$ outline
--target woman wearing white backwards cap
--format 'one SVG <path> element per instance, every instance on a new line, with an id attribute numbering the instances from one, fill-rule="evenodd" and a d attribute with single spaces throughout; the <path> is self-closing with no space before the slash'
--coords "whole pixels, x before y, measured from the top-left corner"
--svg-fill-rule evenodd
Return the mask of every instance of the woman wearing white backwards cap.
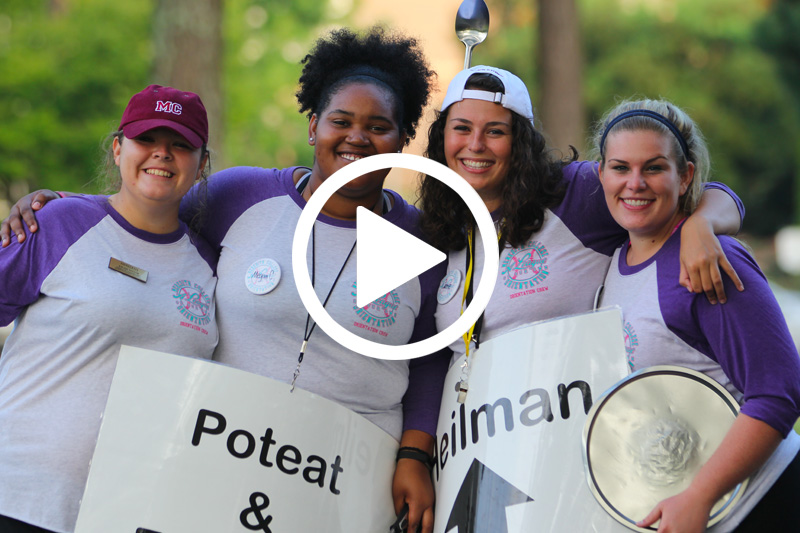
<path id="1" fill-rule="evenodd" d="M 627 236 L 608 213 L 593 162 L 558 161 L 550 156 L 541 133 L 534 128 L 532 107 L 526 86 L 518 77 L 500 68 L 477 66 L 460 72 L 451 82 L 437 118 L 430 127 L 427 156 L 453 169 L 477 191 L 494 218 L 500 241 L 500 268 L 492 298 L 470 337 L 482 341 L 535 321 L 591 310 L 596 290 L 602 283 L 614 250 Z M 475 222 L 461 198 L 438 180 L 426 175 L 420 189 L 423 216 L 420 222 L 431 244 L 449 252 L 448 276 L 440 289 L 436 322 L 440 330 L 455 321 L 470 298 L 471 288 L 479 284 L 484 259 L 481 236 L 472 231 Z M 705 291 L 713 301 L 715 291 L 724 303 L 716 252 L 720 249 L 712 232 L 736 232 L 740 224 L 740 214 L 725 192 L 710 190 L 704 195 L 708 204 L 691 217 L 684 229 L 685 250 L 701 250 L 690 254 L 695 265 L 686 276 L 695 292 Z M 476 348 L 477 342 L 465 343 L 461 338 L 451 345 L 456 358 Z M 740 282 L 723 256 L 718 260 L 740 288 Z M 475 274 L 467 279 L 470 264 L 474 266 Z"/>
<path id="2" fill-rule="evenodd" d="M 182 197 L 206 173 L 208 128 L 205 109 L 198 95 L 153 84 L 131 98 L 117 132 L 112 134 L 108 157 L 116 173 L 117 192 L 109 196 L 84 196 L 68 198 L 39 213 L 43 227 L 20 244 L 0 249 L 0 324 L 16 323 L 0 358 L 0 532 L 73 532 L 119 348 L 122 344 L 210 358 L 218 339 L 213 307 L 216 255 L 177 218 Z"/>

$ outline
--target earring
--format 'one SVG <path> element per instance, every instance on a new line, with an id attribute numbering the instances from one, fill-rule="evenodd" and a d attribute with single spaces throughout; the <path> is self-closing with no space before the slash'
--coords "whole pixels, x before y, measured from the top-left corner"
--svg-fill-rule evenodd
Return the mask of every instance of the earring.
<path id="1" fill-rule="evenodd" d="M 314 144 L 314 137 L 309 137 L 309 142 L 310 144 Z"/>

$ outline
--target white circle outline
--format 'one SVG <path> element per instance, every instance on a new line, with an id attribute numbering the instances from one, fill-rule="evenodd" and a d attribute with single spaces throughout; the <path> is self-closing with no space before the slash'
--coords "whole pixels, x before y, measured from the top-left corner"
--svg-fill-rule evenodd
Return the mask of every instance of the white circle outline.
<path id="1" fill-rule="evenodd" d="M 355 352 L 378 359 L 391 360 L 411 359 L 435 352 L 447 346 L 454 340 L 463 335 L 478 319 L 488 304 L 492 294 L 499 270 L 499 251 L 495 228 L 490 214 L 476 191 L 462 178 L 448 167 L 430 159 L 411 154 L 388 153 L 370 156 L 353 162 L 338 170 L 317 188 L 302 211 L 297 223 L 292 243 L 292 268 L 296 286 L 302 302 L 313 319 L 331 338 L 343 346 Z M 306 260 L 311 229 L 318 215 L 330 197 L 339 189 L 351 181 L 369 172 L 394 167 L 409 169 L 434 177 L 453 189 L 463 199 L 475 218 L 483 242 L 484 258 L 483 272 L 472 302 L 458 319 L 444 330 L 429 338 L 409 344 L 397 345 L 385 345 L 359 337 L 338 324 L 323 307 L 312 286 Z"/>

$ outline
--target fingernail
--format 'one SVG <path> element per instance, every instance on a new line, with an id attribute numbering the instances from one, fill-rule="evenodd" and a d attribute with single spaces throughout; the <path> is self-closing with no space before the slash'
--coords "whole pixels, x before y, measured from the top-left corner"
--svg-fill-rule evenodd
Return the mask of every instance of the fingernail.
<path id="1" fill-rule="evenodd" d="M 37 201 L 35 201 L 32 205 L 33 208 L 35 209 L 39 209 L 41 207 L 41 203 Z"/>
<path id="2" fill-rule="evenodd" d="M 721 299 L 718 301 L 722 304 L 725 304 L 727 300 L 725 299 Z"/>
<path id="3" fill-rule="evenodd" d="M 31 231 L 31 232 L 35 232 L 37 228 L 36 224 L 31 224 L 29 227 Z"/>
<path id="4" fill-rule="evenodd" d="M 24 238 L 22 233 L 18 234 L 17 235 L 18 242 L 20 242 L 21 243 L 23 239 Z"/>

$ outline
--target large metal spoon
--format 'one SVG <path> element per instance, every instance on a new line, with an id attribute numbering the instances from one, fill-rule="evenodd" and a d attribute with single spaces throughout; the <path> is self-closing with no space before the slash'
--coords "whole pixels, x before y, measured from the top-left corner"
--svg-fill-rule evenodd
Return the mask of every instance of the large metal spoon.
<path id="1" fill-rule="evenodd" d="M 455 26 L 456 34 L 460 41 L 464 43 L 466 47 L 464 69 L 469 69 L 471 62 L 472 48 L 476 45 L 484 41 L 488 34 L 490 16 L 488 8 L 484 0 L 464 0 L 459 7 L 456 17 Z"/>

